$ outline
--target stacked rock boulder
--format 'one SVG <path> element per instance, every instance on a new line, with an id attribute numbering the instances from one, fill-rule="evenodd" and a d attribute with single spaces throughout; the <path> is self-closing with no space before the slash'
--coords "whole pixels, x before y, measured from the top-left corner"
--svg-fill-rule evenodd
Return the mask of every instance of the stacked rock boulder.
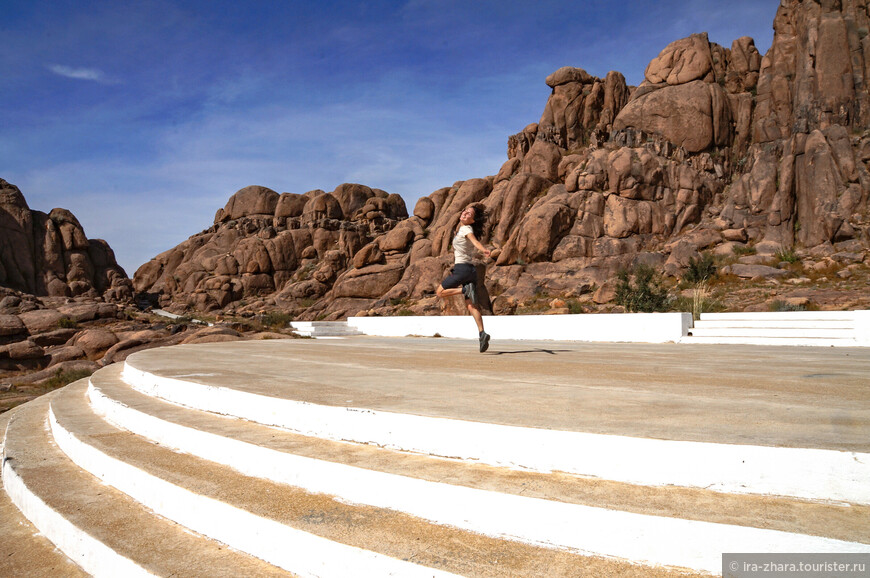
<path id="1" fill-rule="evenodd" d="M 31 210 L 18 187 L 0 178 L 0 285 L 29 294 L 59 297 L 77 297 L 104 298 L 111 301 L 124 301 L 132 296 L 131 283 L 123 269 L 116 262 L 113 251 L 105 241 L 88 239 L 76 217 L 68 210 L 56 208 L 47 214 Z"/>
<path id="2" fill-rule="evenodd" d="M 782 0 L 774 21 L 775 34 L 770 50 L 762 57 L 750 37 L 737 38 L 729 49 L 711 42 L 704 32 L 670 43 L 646 68 L 643 83 L 631 88 L 617 71 L 598 79 L 579 68 L 563 67 L 545 79 L 552 91 L 540 119 L 508 139 L 508 159 L 495 175 L 455 183 L 419 199 L 410 218 L 388 207 L 405 207 L 398 197 L 356 185 L 343 185 L 330 194 L 282 195 L 260 188 L 243 189 L 217 214 L 214 227 L 142 267 L 135 276 L 136 290 L 159 294 L 162 302 L 182 308 L 236 308 L 241 301 L 257 298 L 256 306 L 289 309 L 304 319 L 334 319 L 354 314 L 391 314 L 402 308 L 421 314 L 440 311 L 432 295 L 451 262 L 450 241 L 461 210 L 470 202 L 483 202 L 490 214 L 485 237 L 497 250 L 485 276 L 494 312 L 507 313 L 534 296 L 591 297 L 599 304 L 613 298 L 608 286 L 619 270 L 643 262 L 677 278 L 702 251 L 731 256 L 743 249 L 768 262 L 780 251 L 797 250 L 823 268 L 836 261 L 866 267 L 870 242 L 870 102 L 866 88 L 870 79 L 870 18 L 864 3 Z M 742 277 L 741 265 L 760 264 L 743 260 L 727 271 Z M 260 207 L 240 212 L 239 205 Z"/>
<path id="3" fill-rule="evenodd" d="M 399 221 L 407 218 L 407 210 L 401 197 L 359 184 L 343 184 L 330 193 L 318 189 L 301 195 L 289 193 L 281 194 L 262 186 L 248 186 L 233 194 L 224 208 L 218 210 L 212 227 L 139 267 L 134 277 L 135 291 L 155 296 L 162 306 L 207 311 L 259 303 L 267 296 L 287 309 L 300 311 L 326 294 L 357 253 L 365 249 L 368 259 L 364 264 L 374 267 L 391 250 L 365 248 L 377 237 L 392 230 Z"/>

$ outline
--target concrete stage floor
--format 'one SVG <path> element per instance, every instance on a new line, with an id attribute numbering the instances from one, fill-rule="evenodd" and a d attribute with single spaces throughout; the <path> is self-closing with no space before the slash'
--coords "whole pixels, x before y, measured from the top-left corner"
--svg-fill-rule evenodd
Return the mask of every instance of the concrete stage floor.
<path id="1" fill-rule="evenodd" d="M 266 395 L 323 404 L 538 428 L 662 439 L 870 452 L 870 348 L 773 347 L 736 345 L 639 344 L 493 340 L 487 353 L 479 354 L 476 341 L 438 338 L 387 338 L 362 336 L 342 339 L 303 339 L 223 343 L 164 348 L 137 357 L 136 367 L 161 376 L 239 388 Z"/>

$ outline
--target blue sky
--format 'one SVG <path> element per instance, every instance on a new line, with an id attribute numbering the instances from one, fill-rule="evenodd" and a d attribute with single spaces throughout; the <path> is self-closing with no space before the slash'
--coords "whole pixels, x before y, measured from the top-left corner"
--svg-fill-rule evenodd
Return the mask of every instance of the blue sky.
<path id="1" fill-rule="evenodd" d="M 550 91 L 544 77 L 562 66 L 577 66 L 599 77 L 618 69 L 632 85 L 641 83 L 645 66 L 670 42 L 697 32 L 708 32 L 711 40 L 728 48 L 739 36 L 752 36 L 763 55 L 770 46 L 777 0 L 622 1 L 411 0 L 407 1 L 172 1 L 5 0 L 0 8 L 0 80 L 0 177 L 20 187 L 31 209 L 47 212 L 56 207 L 68 208 L 79 218 L 88 237 L 106 239 L 130 277 L 141 264 L 211 225 L 215 213 L 237 189 L 256 183 L 283 192 L 330 191 L 343 182 L 356 182 L 402 195 L 411 211 L 418 198 L 459 180 L 495 174 L 506 159 L 507 137 L 540 118 Z"/>

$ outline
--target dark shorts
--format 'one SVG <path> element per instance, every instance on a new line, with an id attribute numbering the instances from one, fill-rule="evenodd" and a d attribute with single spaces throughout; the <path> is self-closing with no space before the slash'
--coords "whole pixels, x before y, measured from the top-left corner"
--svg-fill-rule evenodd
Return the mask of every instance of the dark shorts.
<path id="1" fill-rule="evenodd" d="M 468 283 L 476 283 L 477 277 L 476 267 L 472 264 L 461 263 L 454 265 L 450 275 L 441 282 L 441 287 L 445 289 L 456 288 Z"/>

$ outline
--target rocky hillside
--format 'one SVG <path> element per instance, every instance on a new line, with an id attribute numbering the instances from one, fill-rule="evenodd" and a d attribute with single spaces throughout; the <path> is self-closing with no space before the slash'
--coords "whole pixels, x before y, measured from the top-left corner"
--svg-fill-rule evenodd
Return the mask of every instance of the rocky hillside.
<path id="1" fill-rule="evenodd" d="M 31 210 L 19 188 L 0 178 L 0 286 L 35 296 L 103 298 L 110 301 L 123 301 L 132 298 L 131 283 L 123 269 L 117 263 L 113 252 L 105 241 L 88 239 L 76 217 L 66 209 L 54 208 L 49 214 Z"/>
<path id="2" fill-rule="evenodd" d="M 702 254 L 716 255 L 723 278 L 737 284 L 727 291 L 727 298 L 745 288 L 776 295 L 778 286 L 842 289 L 858 296 L 846 303 L 832 299 L 822 306 L 865 306 L 870 223 L 870 105 L 867 88 L 870 77 L 870 22 L 866 2 L 782 0 L 773 24 L 775 34 L 771 49 L 762 58 L 750 37 L 739 38 L 728 49 L 710 42 L 704 33 L 670 43 L 647 67 L 642 85 L 627 87 L 622 73 L 610 72 L 603 80 L 571 66 L 559 69 L 545 80 L 552 90 L 540 120 L 508 139 L 508 159 L 495 175 L 458 182 L 420 199 L 409 218 L 401 197 L 347 183 L 331 193 L 280 194 L 263 187 L 242 188 L 217 214 L 213 226 L 142 266 L 134 276 L 134 288 L 170 309 L 243 313 L 279 308 L 306 319 L 333 319 L 355 314 L 430 313 L 440 310 L 433 293 L 452 261 L 450 240 L 461 210 L 470 202 L 480 201 L 489 209 L 488 242 L 498 249 L 486 270 L 487 286 L 495 313 L 521 312 L 542 298 L 563 304 L 566 299 L 609 306 L 616 272 L 640 263 L 651 265 L 676 282 Z"/>

